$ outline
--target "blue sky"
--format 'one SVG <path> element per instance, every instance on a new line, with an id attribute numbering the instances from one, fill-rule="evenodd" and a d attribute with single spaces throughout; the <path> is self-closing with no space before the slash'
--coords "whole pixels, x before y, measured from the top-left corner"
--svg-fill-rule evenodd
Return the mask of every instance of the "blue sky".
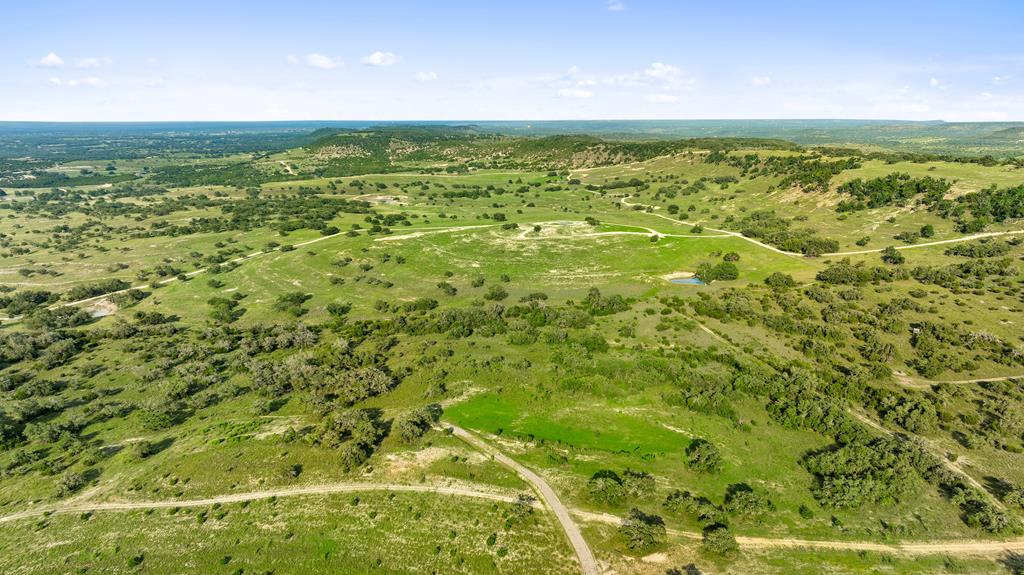
<path id="1" fill-rule="evenodd" d="M 0 120 L 107 121 L 183 120 L 418 119 L 459 120 L 781 118 L 871 118 L 927 120 L 1024 120 L 1024 1 L 697 2 L 640 0 L 400 2 L 177 1 L 173 2 L 9 2 L 0 6 Z"/>

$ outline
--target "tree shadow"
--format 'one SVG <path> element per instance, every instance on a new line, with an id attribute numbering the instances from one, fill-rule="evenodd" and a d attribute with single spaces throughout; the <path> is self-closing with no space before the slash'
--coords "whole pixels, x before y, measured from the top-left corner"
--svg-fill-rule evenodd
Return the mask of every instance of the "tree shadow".
<path id="1" fill-rule="evenodd" d="M 999 558 L 998 562 L 1004 566 L 1012 575 L 1024 575 L 1024 554 L 1013 552 L 1007 552 L 1006 554 Z"/>
<path id="2" fill-rule="evenodd" d="M 703 573 L 695 564 L 691 563 L 683 567 L 682 569 L 678 568 L 671 568 L 666 571 L 664 575 L 703 575 Z"/>
<path id="3" fill-rule="evenodd" d="M 1008 482 L 999 478 L 992 476 L 986 476 L 981 479 L 986 489 L 996 495 L 999 499 L 1003 499 L 1007 495 L 1013 490 L 1014 486 Z"/>

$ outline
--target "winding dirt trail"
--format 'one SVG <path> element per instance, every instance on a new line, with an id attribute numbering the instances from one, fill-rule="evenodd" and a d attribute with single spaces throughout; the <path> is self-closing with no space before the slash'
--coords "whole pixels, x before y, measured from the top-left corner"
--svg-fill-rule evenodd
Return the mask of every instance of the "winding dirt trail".
<path id="1" fill-rule="evenodd" d="M 739 232 L 708 227 L 698 223 L 677 219 L 651 211 L 647 214 L 684 225 L 701 225 L 707 230 L 718 232 L 721 236 L 702 236 L 706 237 L 714 237 L 731 236 L 739 238 L 774 252 L 788 256 L 807 257 L 803 254 L 783 250 L 746 236 Z M 957 243 L 987 238 L 1024 234 L 1024 230 L 1013 230 L 1011 231 L 978 233 L 962 237 L 902 246 L 894 246 L 898 250 L 903 250 Z M 876 253 L 881 253 L 885 248 L 825 253 L 819 255 L 823 257 L 838 257 Z M 627 201 L 628 196 L 621 196 L 619 201 L 623 206 L 649 208 L 656 211 L 660 207 L 637 203 L 631 203 Z M 598 191 L 586 190 L 590 193 L 601 195 Z"/>
<path id="2" fill-rule="evenodd" d="M 542 477 L 504 454 L 474 434 L 462 428 L 448 423 L 444 424 L 452 429 L 454 435 L 478 450 L 492 456 L 494 460 L 514 471 L 523 479 L 532 485 L 555 515 L 566 534 L 578 558 L 582 575 L 599 575 L 600 571 L 597 561 L 582 534 L 578 526 L 572 518 L 569 511 L 562 503 L 555 492 Z"/>
<path id="3" fill-rule="evenodd" d="M 295 172 L 290 164 L 283 160 L 279 160 L 279 164 L 286 170 L 289 175 L 296 175 L 296 172 Z"/>
<path id="4" fill-rule="evenodd" d="M 374 239 L 375 242 L 383 242 L 400 241 L 422 237 L 428 235 L 447 233 L 453 233 L 463 231 L 495 227 L 500 224 L 484 224 L 482 225 L 456 226 L 454 227 L 433 229 L 419 228 L 425 231 L 416 231 L 405 234 L 382 236 Z"/>
<path id="5" fill-rule="evenodd" d="M 78 502 L 26 510 L 0 517 L 0 525 L 46 515 L 93 512 L 200 507 L 266 499 L 378 491 L 433 494 L 475 498 L 506 503 L 519 503 L 521 498 L 474 488 L 422 485 L 354 483 L 312 485 L 224 495 L 197 499 L 118 502 Z M 1024 538 L 1005 540 L 969 540 L 929 541 L 891 544 L 861 541 L 810 540 L 803 539 L 736 536 L 737 543 L 744 548 L 800 548 L 848 551 L 870 551 L 916 555 L 944 554 L 959 555 L 999 556 L 1009 552 L 1024 552 Z M 543 495 L 548 508 L 552 509 L 573 543 L 581 564 L 581 572 L 587 575 L 600 574 L 598 565 L 572 517 L 582 521 L 621 525 L 622 518 L 611 514 L 566 508 L 543 479 L 466 430 L 451 425 L 454 434 L 475 448 L 493 456 L 495 460 L 517 472 Z M 668 533 L 673 536 L 694 541 L 702 540 L 702 533 L 670 529 Z M 536 501 L 533 506 L 539 510 L 546 507 Z"/>
<path id="6" fill-rule="evenodd" d="M 520 500 L 516 497 L 468 488 L 421 485 L 353 483 L 336 483 L 223 495 L 202 499 L 119 502 L 72 503 L 57 506 L 27 510 L 0 517 L 0 524 L 55 513 L 59 514 L 104 511 L 124 511 L 142 509 L 154 509 L 184 507 L 198 507 L 221 504 L 276 498 L 374 491 L 427 493 L 477 498 L 509 503 L 515 503 Z"/>
<path id="7" fill-rule="evenodd" d="M 1024 539 L 980 541 L 972 540 L 928 541 L 909 543 L 895 543 L 891 544 L 860 541 L 811 540 L 793 538 L 774 538 L 743 536 L 736 536 L 737 543 L 742 547 L 756 549 L 779 548 L 794 548 L 823 549 L 845 551 L 870 551 L 911 555 L 940 555 L 944 554 L 988 556 L 999 556 L 1009 552 L 1016 552 L 1024 550 Z M 574 510 L 573 514 L 581 520 L 616 525 L 621 524 L 622 518 L 611 514 Z M 668 529 L 668 534 L 685 539 L 698 541 L 702 539 L 702 533 Z"/>
<path id="8" fill-rule="evenodd" d="M 1024 374 L 1019 374 L 1006 376 L 984 377 L 970 379 L 952 380 L 932 380 L 901 374 L 896 374 L 895 378 L 898 384 L 904 387 L 916 389 L 928 389 L 936 385 L 963 385 L 976 384 L 986 382 L 999 382 L 1015 380 L 1024 380 Z"/>
<path id="9" fill-rule="evenodd" d="M 1014 230 L 1010 231 L 981 233 L 949 239 L 902 246 L 895 246 L 895 250 L 904 250 L 956 243 L 994 237 L 1024 234 L 1024 230 Z M 884 252 L 884 249 L 874 249 L 855 251 L 837 252 L 821 254 L 822 257 L 830 257 L 858 255 Z"/>
<path id="10" fill-rule="evenodd" d="M 652 212 L 646 212 L 650 215 L 680 224 L 693 226 L 700 225 L 705 229 L 715 232 L 720 235 L 714 236 L 701 236 L 704 237 L 721 237 L 730 236 L 738 238 L 751 243 L 768 250 L 784 255 L 804 258 L 804 254 L 786 251 L 746 236 L 738 232 L 710 227 L 697 223 L 670 217 L 662 214 L 654 213 L 660 207 L 637 203 L 631 203 L 627 201 L 627 196 L 619 197 L 619 203 L 630 208 L 636 207 L 651 208 Z M 587 190 L 588 192 L 600 195 L 598 192 Z"/>

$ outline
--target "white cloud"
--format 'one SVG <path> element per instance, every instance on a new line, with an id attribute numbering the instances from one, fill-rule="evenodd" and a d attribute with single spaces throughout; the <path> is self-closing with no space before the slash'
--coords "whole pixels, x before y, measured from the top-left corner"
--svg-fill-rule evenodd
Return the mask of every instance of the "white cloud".
<path id="1" fill-rule="evenodd" d="M 650 94 L 646 96 L 646 100 L 650 102 L 657 103 L 673 103 L 679 100 L 678 96 L 670 94 L 665 94 L 659 93 L 657 94 Z"/>
<path id="2" fill-rule="evenodd" d="M 325 55 L 317 53 L 311 53 L 306 56 L 305 59 L 306 64 L 311 67 L 321 69 L 333 69 L 338 67 L 338 62 L 334 59 Z"/>
<path id="3" fill-rule="evenodd" d="M 611 12 L 620 12 L 626 10 L 625 4 L 620 0 L 606 0 L 606 9 Z"/>
<path id="4" fill-rule="evenodd" d="M 1011 77 L 1007 75 L 1002 75 L 1000 76 L 996 76 L 992 77 L 991 82 L 995 85 L 1002 85 L 1006 83 Z"/>
<path id="5" fill-rule="evenodd" d="M 681 75 L 681 71 L 674 66 L 656 61 L 644 70 L 644 74 L 649 77 L 666 80 L 676 78 Z"/>
<path id="6" fill-rule="evenodd" d="M 87 76 L 89 77 L 67 79 L 63 79 L 58 77 L 52 77 L 48 80 L 50 84 L 55 86 L 78 87 L 82 86 L 98 88 L 107 85 L 104 81 L 97 77 L 93 76 Z"/>
<path id="7" fill-rule="evenodd" d="M 559 89 L 557 93 L 560 98 L 569 99 L 590 99 L 594 93 L 588 90 L 567 88 Z"/>
<path id="8" fill-rule="evenodd" d="M 772 79 L 768 76 L 755 76 L 750 79 L 750 83 L 755 86 L 766 86 L 772 84 Z"/>
<path id="9" fill-rule="evenodd" d="M 43 67 L 48 67 L 53 68 L 60 67 L 64 65 L 64 60 L 54 52 L 50 52 L 45 56 L 41 58 L 37 61 L 37 65 Z"/>
<path id="10" fill-rule="evenodd" d="M 391 52 L 385 52 L 377 51 L 362 58 L 361 61 L 363 64 L 383 67 L 395 65 L 399 60 L 399 56 Z"/>
<path id="11" fill-rule="evenodd" d="M 107 57 L 98 58 L 96 57 L 77 58 L 74 65 L 78 68 L 97 68 L 111 64 L 112 60 Z"/>
<path id="12" fill-rule="evenodd" d="M 929 86 L 933 88 L 943 90 L 948 88 L 948 84 L 941 80 L 935 77 L 929 78 Z"/>
<path id="13" fill-rule="evenodd" d="M 437 73 L 430 71 L 426 71 L 424 72 L 420 72 L 415 75 L 416 79 L 421 82 L 429 82 L 438 80 L 438 76 Z"/>

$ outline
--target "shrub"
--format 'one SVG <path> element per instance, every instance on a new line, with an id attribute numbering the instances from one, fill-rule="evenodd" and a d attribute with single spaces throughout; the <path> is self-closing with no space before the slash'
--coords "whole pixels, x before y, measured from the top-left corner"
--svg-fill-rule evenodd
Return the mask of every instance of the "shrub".
<path id="1" fill-rule="evenodd" d="M 620 527 L 618 532 L 623 538 L 628 548 L 635 551 L 643 551 L 660 544 L 666 540 L 667 530 L 663 520 L 659 516 L 645 513 L 633 507 Z"/>
<path id="2" fill-rule="evenodd" d="M 595 472 L 587 484 L 587 490 L 590 497 L 596 501 L 607 504 L 614 504 L 621 500 L 625 495 L 625 490 L 622 480 L 617 473 L 611 470 L 600 470 Z"/>
<path id="3" fill-rule="evenodd" d="M 781 272 L 774 272 L 764 280 L 766 285 L 775 290 L 783 290 L 796 286 L 796 282 L 791 275 Z"/>
<path id="4" fill-rule="evenodd" d="M 139 460 L 147 458 L 156 453 L 158 450 L 157 446 L 146 440 L 141 440 L 131 444 L 130 451 L 132 458 Z"/>
<path id="5" fill-rule="evenodd" d="M 296 317 L 305 314 L 308 310 L 302 307 L 304 303 L 313 297 L 312 294 L 308 294 L 301 292 L 291 292 L 280 295 L 276 300 L 274 306 L 274 310 L 286 312 Z"/>
<path id="6" fill-rule="evenodd" d="M 774 506 L 770 500 L 765 496 L 756 492 L 747 484 L 736 484 L 728 486 L 725 500 L 725 508 L 730 514 L 752 517 L 760 516 L 774 510 Z"/>
<path id="7" fill-rule="evenodd" d="M 442 413 L 441 405 L 435 404 L 417 409 L 410 413 L 398 419 L 394 425 L 394 429 L 400 440 L 406 443 L 410 443 L 422 436 L 438 421 Z"/>
<path id="8" fill-rule="evenodd" d="M 905 263 L 905 258 L 894 246 L 887 246 L 882 252 L 881 258 L 883 262 L 893 265 L 899 265 Z"/>
<path id="9" fill-rule="evenodd" d="M 735 537 L 729 528 L 724 525 L 719 524 L 708 527 L 703 530 L 703 536 L 702 540 L 703 548 L 710 553 L 722 556 L 728 556 L 734 554 L 738 551 L 738 546 Z"/>
<path id="10" fill-rule="evenodd" d="M 500 301 L 506 299 L 508 296 L 508 292 L 500 284 L 491 284 L 484 295 L 484 299 L 491 301 Z"/>
<path id="11" fill-rule="evenodd" d="M 626 468 L 621 477 L 622 485 L 626 493 L 633 497 L 645 497 L 652 494 L 655 490 L 656 486 L 654 477 L 648 473 L 641 471 L 634 471 Z"/>
<path id="12" fill-rule="evenodd" d="M 686 462 L 689 468 L 700 473 L 713 473 L 720 470 L 722 463 L 722 458 L 720 452 L 716 446 L 710 442 L 699 438 L 692 441 L 686 450 Z"/>
<path id="13" fill-rule="evenodd" d="M 80 473 L 68 470 L 62 474 L 57 483 L 57 497 L 65 497 L 79 490 L 86 485 L 87 481 L 85 476 Z"/>

